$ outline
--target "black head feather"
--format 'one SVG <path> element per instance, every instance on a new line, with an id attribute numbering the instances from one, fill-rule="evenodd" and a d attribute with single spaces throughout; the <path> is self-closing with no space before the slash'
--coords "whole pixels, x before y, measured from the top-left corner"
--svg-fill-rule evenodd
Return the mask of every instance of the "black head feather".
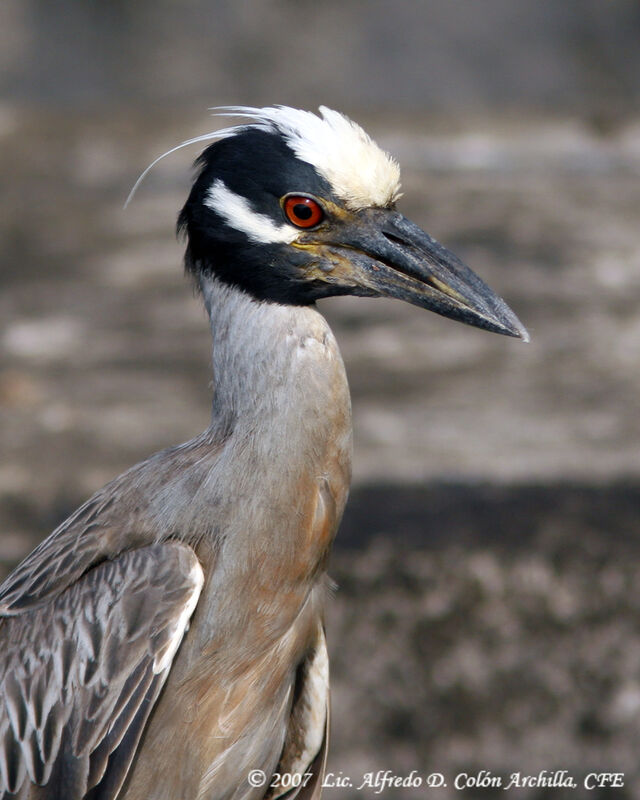
<path id="1" fill-rule="evenodd" d="M 309 256 L 285 243 L 262 243 L 253 241 L 243 232 L 236 229 L 206 204 L 207 194 L 216 180 L 221 180 L 229 190 L 245 199 L 256 213 L 267 216 L 280 226 L 285 221 L 279 200 L 289 192 L 302 192 L 333 199 L 330 185 L 310 164 L 299 159 L 279 133 L 247 128 L 207 147 L 195 163 L 199 170 L 187 201 L 178 217 L 178 232 L 186 235 L 185 268 L 196 277 L 214 274 L 225 282 L 239 287 L 258 299 L 293 304 L 309 304 L 326 292 L 326 287 L 303 281 L 301 268 Z"/>

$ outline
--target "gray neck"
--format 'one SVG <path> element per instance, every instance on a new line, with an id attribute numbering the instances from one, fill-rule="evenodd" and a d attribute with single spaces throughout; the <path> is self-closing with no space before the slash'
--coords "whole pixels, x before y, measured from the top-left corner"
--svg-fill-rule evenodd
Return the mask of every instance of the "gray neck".
<path id="1" fill-rule="evenodd" d="M 210 319 L 213 342 L 213 365 L 214 387 L 211 429 L 214 434 L 225 436 L 233 431 L 237 434 L 243 430 L 256 432 L 256 426 L 269 428 L 272 438 L 279 428 L 282 434 L 296 432 L 295 425 L 307 430 L 312 425 L 318 426 L 320 433 L 325 426 L 322 418 L 331 417 L 338 410 L 349 413 L 350 408 L 333 409 L 327 404 L 348 403 L 348 392 L 343 363 L 333 335 L 324 317 L 313 307 L 289 306 L 255 300 L 241 290 L 224 284 L 215 278 L 205 278 L 201 284 L 204 300 Z"/>
<path id="2" fill-rule="evenodd" d="M 344 506 L 350 478 L 351 446 L 350 398 L 343 364 L 335 339 L 323 317 L 314 308 L 285 306 L 259 301 L 212 278 L 201 281 L 205 304 L 210 315 L 213 340 L 214 395 L 210 429 L 171 453 L 170 470 L 158 478 L 158 460 L 168 459 L 166 452 L 147 462 L 156 491 L 149 512 L 160 539 L 178 534 L 198 547 L 198 556 L 205 561 L 215 551 L 221 572 L 211 586 L 220 589 L 223 572 L 232 583 L 239 570 L 254 569 L 278 586 L 284 578 L 275 574 L 295 556 L 310 575 L 324 559 Z M 315 540 L 316 516 L 328 523 Z"/>

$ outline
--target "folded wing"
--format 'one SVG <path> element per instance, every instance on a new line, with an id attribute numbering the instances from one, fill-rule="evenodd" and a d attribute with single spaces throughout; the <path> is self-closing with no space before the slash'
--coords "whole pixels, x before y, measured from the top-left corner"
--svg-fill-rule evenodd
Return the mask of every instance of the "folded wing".
<path id="1" fill-rule="evenodd" d="M 78 800 L 86 796 L 94 800 L 112 800 L 122 786 L 146 722 L 160 692 L 198 600 L 203 582 L 203 571 L 192 548 L 177 542 L 166 542 L 124 552 L 115 559 L 94 566 L 62 592 L 43 603 L 12 616 L 0 617 L 0 798 Z"/>

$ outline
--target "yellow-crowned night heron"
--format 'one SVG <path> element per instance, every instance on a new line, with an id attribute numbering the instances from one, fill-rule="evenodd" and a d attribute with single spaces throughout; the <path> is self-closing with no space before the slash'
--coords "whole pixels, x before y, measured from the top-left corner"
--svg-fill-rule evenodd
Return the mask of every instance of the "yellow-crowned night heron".
<path id="1" fill-rule="evenodd" d="M 97 492 L 24 560 L 0 588 L 0 779 L 3 798 L 169 800 L 255 800 L 278 797 L 292 782 L 306 797 L 319 794 L 327 745 L 328 669 L 323 626 L 327 557 L 344 508 L 350 477 L 351 439 L 350 400 L 341 356 L 330 329 L 313 304 L 320 298 L 342 294 L 395 297 L 480 328 L 526 339 L 526 331 L 504 302 L 458 259 L 396 210 L 400 169 L 354 122 L 324 107 L 320 115 L 279 107 L 228 109 L 244 123 L 198 139 L 215 139 L 198 159 L 200 170 L 178 221 L 187 238 L 186 265 L 200 287 L 211 322 L 215 384 L 211 425 L 191 442 L 153 455 Z M 284 788 L 268 788 L 275 771 L 295 776 Z M 247 778 L 252 770 L 263 770 L 267 784 L 254 787 Z"/>

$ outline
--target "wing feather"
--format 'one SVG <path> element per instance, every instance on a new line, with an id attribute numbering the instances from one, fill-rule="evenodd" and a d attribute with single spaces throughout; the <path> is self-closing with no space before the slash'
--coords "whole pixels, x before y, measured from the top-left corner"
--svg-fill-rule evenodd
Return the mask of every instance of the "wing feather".
<path id="1" fill-rule="evenodd" d="M 147 719 L 170 670 L 173 659 L 194 610 L 203 584 L 203 572 L 193 550 L 178 542 L 165 542 L 122 553 L 118 558 L 97 565 L 56 596 L 15 615 L 19 600 L 13 606 L 14 615 L 0 619 L 0 797 L 78 800 L 86 796 L 98 800 L 115 798 L 126 776 Z"/>

